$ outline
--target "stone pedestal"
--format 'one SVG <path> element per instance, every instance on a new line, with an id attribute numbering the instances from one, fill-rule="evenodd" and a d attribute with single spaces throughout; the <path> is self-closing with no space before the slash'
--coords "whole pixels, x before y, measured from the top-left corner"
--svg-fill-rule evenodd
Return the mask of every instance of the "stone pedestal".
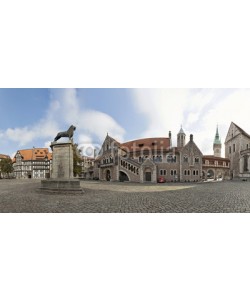
<path id="1" fill-rule="evenodd" d="M 83 192 L 80 186 L 80 181 L 75 179 L 49 179 L 45 180 L 42 180 L 41 183 L 41 189 L 46 191 L 63 192 Z"/>
<path id="2" fill-rule="evenodd" d="M 71 141 L 67 142 L 60 143 L 54 142 L 51 144 L 51 148 L 53 152 L 52 167 L 52 179 L 73 179 L 73 145 Z"/>
<path id="3" fill-rule="evenodd" d="M 52 165 L 52 170 L 51 179 L 43 180 L 41 182 L 41 188 L 42 190 L 63 192 L 67 191 L 74 192 L 82 192 L 80 185 L 80 180 L 74 179 L 73 172 L 73 145 L 71 141 L 59 143 L 52 141 L 51 148 L 53 152 Z"/>

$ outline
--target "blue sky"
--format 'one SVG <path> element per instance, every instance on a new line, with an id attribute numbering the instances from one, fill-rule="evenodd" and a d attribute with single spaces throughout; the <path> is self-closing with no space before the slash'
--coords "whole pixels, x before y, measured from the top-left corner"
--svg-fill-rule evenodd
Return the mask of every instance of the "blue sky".
<path id="1" fill-rule="evenodd" d="M 1 109 L 0 128 L 0 153 L 12 155 L 19 149 L 25 149 L 34 147 L 49 147 L 57 132 L 66 130 L 72 124 L 76 125 L 77 129 L 74 140 L 85 150 L 94 147 L 100 147 L 107 133 L 121 142 L 143 137 L 168 136 L 168 132 L 172 130 L 174 146 L 176 142 L 176 137 L 181 125 L 188 136 L 192 133 L 197 144 L 204 154 L 212 154 L 212 146 L 217 124 L 218 124 L 222 142 L 224 142 L 231 120 L 250 133 L 249 117 L 250 89 L 245 89 L 0 89 L 0 105 Z"/>

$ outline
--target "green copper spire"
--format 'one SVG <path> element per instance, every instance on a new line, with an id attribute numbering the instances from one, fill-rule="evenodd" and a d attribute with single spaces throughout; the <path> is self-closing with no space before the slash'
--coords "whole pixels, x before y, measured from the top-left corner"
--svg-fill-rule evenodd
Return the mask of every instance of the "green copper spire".
<path id="1" fill-rule="evenodd" d="M 215 134 L 214 144 L 221 145 L 221 142 L 218 130 L 218 126 L 217 124 L 216 136 Z"/>

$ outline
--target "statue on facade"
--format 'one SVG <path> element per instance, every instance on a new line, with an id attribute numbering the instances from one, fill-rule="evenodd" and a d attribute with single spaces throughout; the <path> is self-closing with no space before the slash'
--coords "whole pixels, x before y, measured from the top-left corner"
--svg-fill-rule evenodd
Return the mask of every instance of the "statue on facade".
<path id="1" fill-rule="evenodd" d="M 59 132 L 56 137 L 55 136 L 54 142 L 58 141 L 59 139 L 63 137 L 67 137 L 71 140 L 73 138 L 74 132 L 76 129 L 77 128 L 73 125 L 71 125 L 69 129 L 67 131 L 63 132 Z"/>

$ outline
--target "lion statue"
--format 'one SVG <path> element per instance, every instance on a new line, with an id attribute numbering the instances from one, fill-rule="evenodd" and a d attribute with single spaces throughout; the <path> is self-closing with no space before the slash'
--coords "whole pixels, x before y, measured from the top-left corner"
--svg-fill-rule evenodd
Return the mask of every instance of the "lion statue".
<path id="1" fill-rule="evenodd" d="M 77 128 L 73 125 L 71 125 L 69 129 L 67 131 L 63 132 L 59 132 L 56 137 L 55 136 L 54 142 L 58 141 L 60 138 L 65 137 L 69 137 L 67 138 L 72 139 L 74 134 L 74 132 L 76 129 Z"/>

